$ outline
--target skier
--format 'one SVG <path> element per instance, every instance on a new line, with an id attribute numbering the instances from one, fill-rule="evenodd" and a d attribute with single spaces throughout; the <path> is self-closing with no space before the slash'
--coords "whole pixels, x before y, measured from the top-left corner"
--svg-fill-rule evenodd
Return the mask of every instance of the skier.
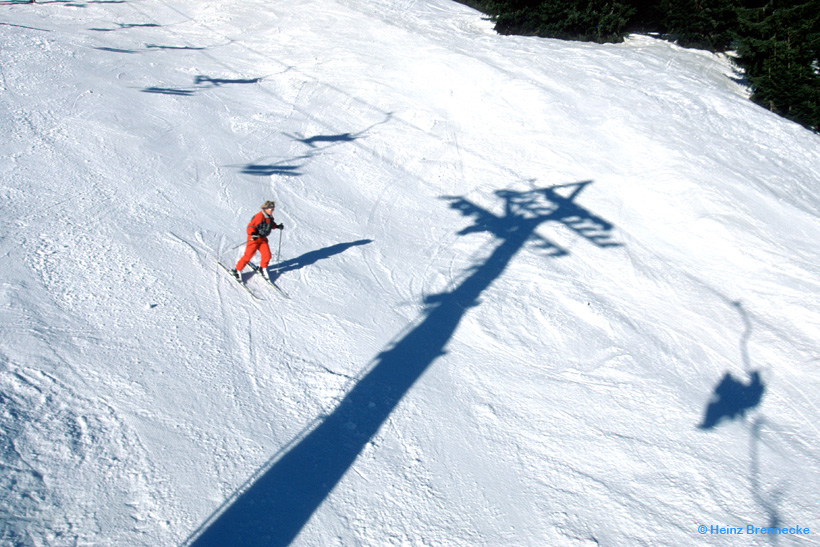
<path id="1" fill-rule="evenodd" d="M 261 207 L 261 211 L 255 214 L 247 226 L 246 231 L 248 237 L 244 254 L 230 273 L 241 282 L 241 277 L 240 273 L 257 251 L 260 253 L 260 271 L 265 278 L 269 280 L 267 268 L 271 257 L 267 236 L 275 229 L 283 229 L 283 224 L 276 224 L 273 217 L 273 212 L 275 208 L 275 202 L 268 200 Z"/>

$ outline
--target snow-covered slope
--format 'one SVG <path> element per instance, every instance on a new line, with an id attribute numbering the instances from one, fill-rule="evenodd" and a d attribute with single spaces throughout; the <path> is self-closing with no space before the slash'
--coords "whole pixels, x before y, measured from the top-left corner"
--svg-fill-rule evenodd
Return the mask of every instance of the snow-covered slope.
<path id="1" fill-rule="evenodd" d="M 0 6 L 0 544 L 17 546 L 428 545 L 802 545 L 818 543 L 820 336 L 820 138 L 750 103 L 728 59 L 638 36 L 616 46 L 497 36 L 480 14 L 449 0 L 223 0 L 76 0 Z M 247 284 L 263 300 L 255 302 L 217 268 L 214 256 L 235 262 L 247 222 L 265 199 L 276 199 L 281 233 L 282 296 L 252 277 Z M 809 527 L 805 534 L 725 536 L 718 528 Z"/>

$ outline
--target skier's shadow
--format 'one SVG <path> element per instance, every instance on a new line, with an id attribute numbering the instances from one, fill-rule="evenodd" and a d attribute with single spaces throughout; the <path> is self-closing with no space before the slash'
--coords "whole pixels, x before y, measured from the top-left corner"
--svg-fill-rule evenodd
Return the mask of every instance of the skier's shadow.
<path id="1" fill-rule="evenodd" d="M 355 246 L 365 245 L 370 243 L 374 240 L 366 239 L 361 240 L 337 244 L 317 250 L 308 252 L 296 258 L 284 261 L 270 269 L 270 274 L 278 276 L 283 273 L 298 270 L 306 266 L 312 265 L 321 260 L 326 259 L 343 252 Z"/>

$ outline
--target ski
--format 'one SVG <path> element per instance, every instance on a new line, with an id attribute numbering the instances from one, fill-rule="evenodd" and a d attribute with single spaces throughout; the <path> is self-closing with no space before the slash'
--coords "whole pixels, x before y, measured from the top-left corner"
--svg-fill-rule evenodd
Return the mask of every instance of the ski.
<path id="1" fill-rule="evenodd" d="M 261 278 L 269 285 L 279 292 L 280 295 L 287 299 L 291 299 L 291 297 L 273 281 L 261 273 L 261 268 L 253 263 L 250 263 L 251 268 L 257 273 L 259 273 Z"/>
<path id="2" fill-rule="evenodd" d="M 227 267 L 218 260 L 217 259 L 217 264 L 225 271 L 232 280 L 240 285 L 253 299 L 257 300 L 261 300 L 257 295 L 253 293 L 247 285 L 240 280 L 237 280 L 233 275 L 228 267 Z"/>

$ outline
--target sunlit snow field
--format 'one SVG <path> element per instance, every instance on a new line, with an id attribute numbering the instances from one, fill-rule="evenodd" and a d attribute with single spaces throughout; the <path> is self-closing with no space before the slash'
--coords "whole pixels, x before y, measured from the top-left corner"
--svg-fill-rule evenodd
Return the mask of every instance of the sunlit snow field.
<path id="1" fill-rule="evenodd" d="M 753 104 L 730 59 L 639 35 L 609 46 L 497 35 L 483 15 L 450 0 L 199 0 L 43 1 L 32 5 L 0 1 L 0 544 L 12 546 L 359 546 L 820 545 L 820 373 L 820 137 Z M 284 297 L 252 275 L 246 282 L 256 301 L 216 266 L 237 261 L 248 220 L 270 198 L 285 229 L 270 236 Z M 777 536 L 754 529 L 789 528 Z"/>

